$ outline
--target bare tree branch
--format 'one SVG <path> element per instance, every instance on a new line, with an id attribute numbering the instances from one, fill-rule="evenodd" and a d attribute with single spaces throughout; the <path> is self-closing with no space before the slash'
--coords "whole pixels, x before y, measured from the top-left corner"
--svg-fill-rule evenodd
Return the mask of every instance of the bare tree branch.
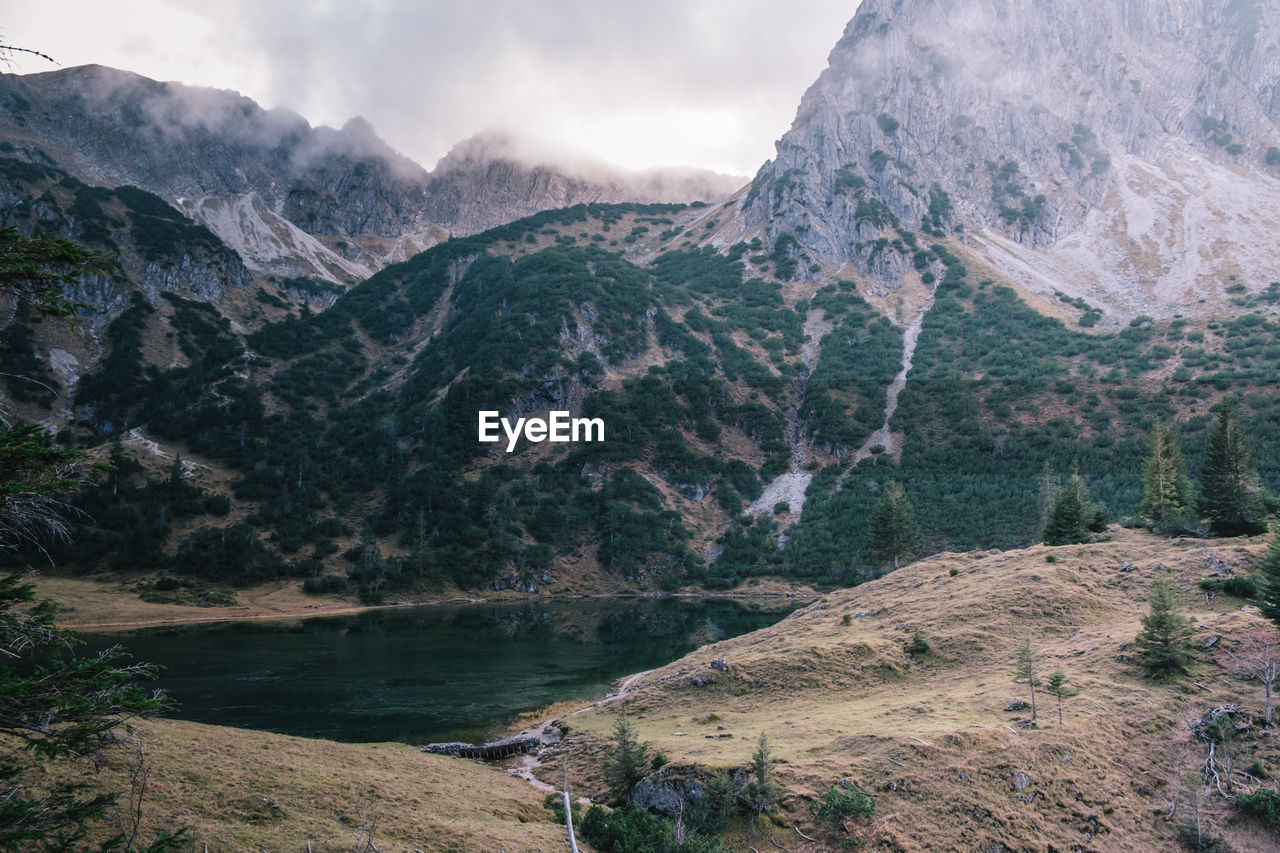
<path id="1" fill-rule="evenodd" d="M 0 57 L 8 64 L 12 58 L 12 54 L 18 53 L 32 55 L 46 60 L 58 66 L 58 62 L 48 55 L 33 49 L 4 44 L 0 44 Z"/>

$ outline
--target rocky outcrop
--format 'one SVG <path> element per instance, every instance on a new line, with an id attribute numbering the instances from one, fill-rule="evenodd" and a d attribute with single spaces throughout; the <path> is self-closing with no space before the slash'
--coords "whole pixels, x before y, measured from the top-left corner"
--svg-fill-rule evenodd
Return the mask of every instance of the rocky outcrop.
<path id="1" fill-rule="evenodd" d="M 144 288 L 151 297 L 164 291 L 181 292 L 185 289 L 192 291 L 201 301 L 218 302 L 225 296 L 228 287 L 244 287 L 250 283 L 251 277 L 245 268 L 235 257 L 222 254 L 210 255 L 185 252 L 162 261 L 153 261 L 145 265 L 142 277 Z"/>
<path id="2" fill-rule="evenodd" d="M 829 66 L 804 96 L 792 128 L 777 145 L 777 157 L 760 170 L 740 207 L 746 228 L 763 228 L 772 246 L 789 234 L 812 259 L 849 266 L 891 284 L 910 273 L 905 254 L 888 246 L 900 228 L 940 237 L 962 230 L 984 258 L 1032 290 L 1064 292 L 1103 303 L 1120 315 L 1171 312 L 1194 296 L 1212 303 L 1230 274 L 1254 289 L 1274 279 L 1270 235 L 1280 223 L 1280 89 L 1276 85 L 1280 8 L 1253 0 L 1227 4 L 1198 0 L 1114 0 L 1085 4 L 1032 4 L 1003 0 L 864 0 L 831 54 Z"/>
<path id="3" fill-rule="evenodd" d="M 664 815 L 673 817 L 684 812 L 701 800 L 705 786 L 705 773 L 694 766 L 676 766 L 668 765 L 638 782 L 631 795 L 631 801 L 642 808 L 652 810 Z"/>
<path id="4" fill-rule="evenodd" d="M 166 206 L 161 199 L 132 189 L 118 193 L 84 184 L 54 167 L 35 167 L 10 158 L 0 158 L 0 225 L 16 227 L 21 233 L 53 233 L 75 240 L 102 254 L 107 262 L 71 288 L 70 297 L 89 306 L 94 324 L 103 324 L 131 305 L 133 292 L 141 291 L 153 304 L 164 291 L 210 303 L 220 302 L 231 288 L 247 287 L 253 278 L 238 256 L 202 227 Z"/>

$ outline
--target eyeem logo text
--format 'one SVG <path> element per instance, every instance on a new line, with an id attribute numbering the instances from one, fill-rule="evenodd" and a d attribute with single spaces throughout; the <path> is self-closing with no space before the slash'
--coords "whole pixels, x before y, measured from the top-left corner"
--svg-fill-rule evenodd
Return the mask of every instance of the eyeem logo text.
<path id="1" fill-rule="evenodd" d="M 604 441 L 604 421 L 600 418 L 571 418 L 569 412 L 552 410 L 548 419 L 534 417 L 517 419 L 513 425 L 508 419 L 499 417 L 499 411 L 479 411 L 478 416 L 478 438 L 479 442 L 494 443 L 501 441 L 500 428 L 507 438 L 506 452 L 512 453 L 521 434 L 531 443 L 539 443 L 543 441 L 560 442 L 587 442 Z"/>

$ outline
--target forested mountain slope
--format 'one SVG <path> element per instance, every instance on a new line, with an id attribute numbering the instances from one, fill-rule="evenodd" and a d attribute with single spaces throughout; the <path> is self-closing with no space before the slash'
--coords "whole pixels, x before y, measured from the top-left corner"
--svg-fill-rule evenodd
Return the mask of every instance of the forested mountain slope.
<path id="1" fill-rule="evenodd" d="M 1174 302 L 1141 297 L 1123 252 L 1107 254 L 1107 274 L 1040 287 L 991 251 L 996 244 L 1046 262 L 1125 191 L 1121 163 L 1183 150 L 1233 176 L 1209 187 L 1253 203 L 1240 182 L 1269 191 L 1270 102 L 1258 72 L 1276 29 L 1267 9 L 1111 4 L 1079 35 L 1059 11 L 989 2 L 885 3 L 863 4 L 772 161 L 736 198 L 708 205 L 575 205 L 439 244 L 345 289 L 328 280 L 268 274 L 145 190 L 96 188 L 13 145 L 4 170 L 8 216 L 25 228 L 52 227 L 117 256 L 124 277 L 91 280 L 81 295 L 96 306 L 78 351 L 64 332 L 16 314 L 8 327 L 7 372 L 42 379 L 50 390 L 9 390 L 16 406 L 117 463 L 103 485 L 79 498 L 88 515 L 68 566 L 155 570 L 231 583 L 298 575 L 314 589 L 352 589 L 371 599 L 445 585 L 549 591 L 729 585 L 760 574 L 850 584 L 883 571 L 866 546 L 867 517 L 891 479 L 904 485 L 924 532 L 923 549 L 1013 547 L 1038 540 L 1049 491 L 1075 468 L 1117 519 L 1135 513 L 1146 437 L 1156 417 L 1172 425 L 1196 476 L 1216 406 L 1233 398 L 1264 484 L 1280 487 L 1280 436 L 1272 412 L 1280 363 L 1280 284 L 1269 282 L 1273 246 L 1215 213 L 1197 233 L 1239 241 L 1222 254 L 1175 250 L 1200 266 L 1193 290 L 1159 263 L 1137 276 Z M 514 419 L 563 411 L 604 422 L 605 442 L 491 444 L 478 441 L 479 411 Z M 1019 45 L 1038 44 L 1053 63 L 1074 62 L 1054 103 L 1041 103 L 1015 87 L 1044 78 L 1043 57 Z M 247 125 L 230 124 L 226 139 L 241 139 L 284 120 L 243 103 Z M 1105 34 L 1146 59 L 1122 69 L 1089 46 Z M 501 142 L 474 143 L 446 159 L 441 174 L 484 161 Z M 1144 235 L 1177 225 L 1169 208 L 1147 205 Z M 1243 141 L 1224 142 L 1195 116 L 1220 116 Z M 980 63 L 957 33 L 971 32 L 991 53 Z M 950 113 L 963 107 L 986 111 L 969 125 Z M 23 128 L 49 122 L 33 106 Z M 1259 260 L 1229 271 L 1218 259 Z"/>
<path id="2" fill-rule="evenodd" d="M 207 306 L 175 295 L 162 296 L 172 315 L 135 304 L 108 327 L 102 367 L 82 378 L 67 436 L 114 454 L 118 469 L 83 500 L 91 518 L 68 564 L 159 569 L 237 584 L 292 574 L 340 589 L 347 574 L 368 598 L 443 585 L 554 590 L 631 586 L 726 585 L 755 574 L 852 583 L 881 571 L 865 550 L 866 516 L 890 478 L 904 484 L 925 530 L 926 549 L 1015 546 L 1039 539 L 1047 474 L 1060 479 L 1076 465 L 1118 517 L 1135 511 L 1147 431 L 1157 415 L 1174 424 L 1197 468 L 1215 402 L 1233 394 L 1255 447 L 1254 463 L 1273 487 L 1280 472 L 1272 417 L 1280 333 L 1267 301 L 1242 297 L 1242 316 L 1217 320 L 1142 321 L 1102 334 L 1033 311 L 1010 288 L 968 270 L 958 243 L 902 232 L 942 275 L 914 345 L 914 363 L 890 423 L 895 447 L 866 446 L 885 417 L 889 388 L 903 356 L 903 331 L 862 297 L 859 282 L 791 282 L 789 258 L 743 243 L 722 254 L 699 244 L 728 208 L 585 206 L 545 214 L 471 238 L 455 239 L 374 276 L 319 313 L 302 310 L 249 334 L 218 319 Z M 484 409 L 511 419 L 562 410 L 605 422 L 603 443 L 479 443 L 476 416 Z M 772 480 L 798 473 L 809 483 L 804 508 L 779 505 L 741 514 Z M 138 468 L 126 452 L 142 437 L 160 441 L 170 455 Z M 183 362 L 162 368 L 151 360 L 151 339 L 180 350 Z"/>

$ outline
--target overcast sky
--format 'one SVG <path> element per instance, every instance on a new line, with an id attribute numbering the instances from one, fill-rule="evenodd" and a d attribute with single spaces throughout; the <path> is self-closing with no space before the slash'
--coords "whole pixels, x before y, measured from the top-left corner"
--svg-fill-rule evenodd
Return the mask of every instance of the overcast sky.
<path id="1" fill-rule="evenodd" d="M 507 129 L 536 142 L 575 149 L 627 167 L 692 165 L 748 176 L 774 154 L 773 143 L 789 128 L 802 93 L 826 65 L 826 58 L 858 6 L 856 0 L 345 0 L 0 0 L 0 36 L 5 43 L 38 49 L 67 67 L 98 62 L 155 78 L 237 90 L 267 106 L 292 108 L 316 124 L 341 125 L 354 115 L 364 115 L 393 146 L 429 168 L 456 142 L 484 129 Z M 12 65 L 18 74 L 52 69 L 48 62 L 24 60 Z"/>

